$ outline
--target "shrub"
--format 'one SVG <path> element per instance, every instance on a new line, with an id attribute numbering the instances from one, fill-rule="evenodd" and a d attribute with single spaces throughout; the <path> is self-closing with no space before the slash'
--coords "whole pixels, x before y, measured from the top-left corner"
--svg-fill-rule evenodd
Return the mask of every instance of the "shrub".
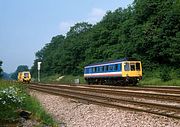
<path id="1" fill-rule="evenodd" d="M 168 81 L 172 79 L 170 74 L 171 70 L 169 68 L 165 67 L 163 67 L 160 71 L 160 77 L 163 82 L 164 82 Z"/>
<path id="2" fill-rule="evenodd" d="M 16 118 L 17 112 L 16 114 L 17 109 L 21 108 L 24 104 L 25 94 L 18 88 L 14 86 L 10 86 L 4 89 L 0 90 L 0 110 L 1 108 L 0 114 L 0 118 L 1 120 L 12 119 Z"/>

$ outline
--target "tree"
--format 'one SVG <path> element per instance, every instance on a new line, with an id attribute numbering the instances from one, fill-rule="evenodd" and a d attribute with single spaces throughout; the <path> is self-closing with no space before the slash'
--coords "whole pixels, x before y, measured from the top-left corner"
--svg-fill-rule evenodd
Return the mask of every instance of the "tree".
<path id="1" fill-rule="evenodd" d="M 29 71 L 28 66 L 26 65 L 19 65 L 16 70 L 11 76 L 11 78 L 17 80 L 18 73 L 24 71 Z"/>
<path id="2" fill-rule="evenodd" d="M 67 36 L 71 36 L 75 35 L 76 36 L 81 33 L 88 31 L 92 26 L 93 25 L 86 23 L 88 22 L 84 22 L 80 23 L 76 23 L 74 26 L 71 27 L 69 33 L 68 31 Z"/>
<path id="3" fill-rule="evenodd" d="M 3 71 L 1 67 L 3 62 L 0 60 L 0 79 L 3 75 L 2 74 Z"/>
<path id="4" fill-rule="evenodd" d="M 83 74 L 83 67 L 88 64 L 123 58 L 124 57 L 133 57 L 137 59 L 142 61 L 144 70 L 149 69 L 156 68 L 162 66 L 167 66 L 175 68 L 179 68 L 180 52 L 179 47 L 180 49 L 179 41 L 180 43 L 180 8 L 179 10 L 180 4 L 179 0 L 135 0 L 133 4 L 126 9 L 118 8 L 114 12 L 108 11 L 101 21 L 94 25 L 89 24 L 85 22 L 77 23 L 73 26 L 70 29 L 67 33 L 67 36 L 58 35 L 52 38 L 51 43 L 46 44 L 41 50 L 36 53 L 36 58 L 32 67 L 31 71 L 35 75 L 37 75 L 37 60 L 42 62 L 41 74 L 47 76 L 45 75 L 62 74 L 60 75 L 68 74 L 72 74 L 76 75 Z"/>

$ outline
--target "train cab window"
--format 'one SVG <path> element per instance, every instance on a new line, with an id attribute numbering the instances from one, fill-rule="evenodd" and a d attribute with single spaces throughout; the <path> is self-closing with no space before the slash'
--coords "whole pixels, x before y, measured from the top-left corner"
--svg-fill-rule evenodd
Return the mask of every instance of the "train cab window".
<path id="1" fill-rule="evenodd" d="M 129 63 L 125 63 L 124 65 L 124 69 L 125 71 L 129 71 L 130 70 L 129 65 Z"/>
<path id="2" fill-rule="evenodd" d="M 130 64 L 131 71 L 135 71 L 135 64 Z"/>
<path id="3" fill-rule="evenodd" d="M 140 71 L 140 63 L 136 63 L 136 70 L 139 71 Z"/>
<path id="4" fill-rule="evenodd" d="M 24 78 L 29 78 L 29 73 L 24 73 Z"/>

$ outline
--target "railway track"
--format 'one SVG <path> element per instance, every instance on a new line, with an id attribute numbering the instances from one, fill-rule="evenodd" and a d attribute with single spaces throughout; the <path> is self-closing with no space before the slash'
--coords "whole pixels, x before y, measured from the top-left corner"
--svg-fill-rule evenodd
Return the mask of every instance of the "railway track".
<path id="1" fill-rule="evenodd" d="M 180 119 L 180 92 L 178 92 L 179 89 L 156 88 L 156 90 L 159 89 L 159 91 L 156 91 L 152 88 L 147 88 L 148 89 L 146 92 L 146 88 L 141 88 L 138 91 L 138 88 L 134 88 L 130 87 L 128 90 L 128 87 L 118 89 L 114 87 L 113 88 L 109 87 L 101 87 L 95 86 L 91 87 L 87 86 L 63 85 L 48 84 L 44 85 L 36 84 L 32 84 L 28 87 L 31 89 L 58 95 L 62 96 L 67 97 L 83 100 L 91 103 L 95 103 L 101 105 L 113 107 L 118 108 L 123 108 L 125 109 L 138 111 L 151 113 L 154 114 L 161 115 L 178 119 Z M 165 93 L 161 90 L 166 89 Z M 137 90 L 132 90 L 135 89 Z M 176 92 L 171 92 L 174 91 Z"/>

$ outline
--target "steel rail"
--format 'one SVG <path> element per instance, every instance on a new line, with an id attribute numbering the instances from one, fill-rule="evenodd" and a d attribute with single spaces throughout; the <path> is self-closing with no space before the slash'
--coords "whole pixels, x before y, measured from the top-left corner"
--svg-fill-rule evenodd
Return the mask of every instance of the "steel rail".
<path id="1" fill-rule="evenodd" d="M 175 114 L 178 112 L 179 114 L 180 110 L 180 107 L 168 105 L 158 104 L 153 103 L 141 102 L 129 100 L 116 98 L 110 97 L 106 97 L 99 95 L 94 95 L 86 93 L 81 93 L 76 91 L 60 89 L 55 88 L 51 87 L 37 86 L 30 86 L 31 89 L 42 90 L 44 90 L 46 92 L 55 93 L 53 92 L 60 94 L 64 94 L 74 96 L 76 98 L 77 95 L 79 99 L 87 100 L 88 101 L 92 101 L 92 98 L 98 98 L 98 102 L 100 100 L 105 100 L 102 102 L 105 104 L 110 103 L 116 107 L 117 107 L 117 104 L 110 102 L 106 100 L 111 100 L 119 102 L 127 103 L 135 105 L 146 106 L 146 109 L 142 109 L 131 107 L 123 106 L 118 105 L 118 106 L 126 108 L 130 108 L 136 110 L 150 113 L 155 114 L 171 117 L 180 119 L 180 116 Z M 156 109 L 154 112 L 151 107 L 156 108 Z M 151 110 L 147 110 L 147 106 L 149 108 L 151 108 Z M 157 111 L 157 109 L 158 108 L 161 110 Z M 170 114 L 169 111 L 169 110 L 171 110 Z M 107 102 L 103 102 L 105 101 L 107 101 Z M 86 97 L 88 98 L 83 98 Z"/>
<path id="2" fill-rule="evenodd" d="M 75 84 L 71 84 L 72 87 L 74 85 L 79 86 L 90 87 L 94 88 L 98 88 L 111 89 L 127 90 L 139 91 L 143 90 L 141 91 L 149 91 L 156 92 L 160 93 L 158 92 L 164 93 L 179 94 L 180 94 L 180 87 L 166 86 L 168 87 L 163 86 L 162 88 L 162 86 L 158 87 L 159 86 L 155 87 L 157 86 L 140 86 L 136 87 L 132 86 L 133 87 L 121 86 L 113 86 L 105 85 L 107 86 L 103 85 L 90 85 L 80 84 L 82 85 Z M 46 84 L 49 85 L 61 85 L 59 84 Z M 40 82 L 39 84 L 41 84 Z"/>
<path id="3" fill-rule="evenodd" d="M 140 91 L 141 92 L 136 91 L 132 91 L 119 89 L 108 89 L 110 88 L 105 89 L 95 88 L 83 86 L 69 85 L 63 85 L 47 84 L 43 84 L 43 86 L 52 87 L 56 87 L 64 89 L 70 89 L 70 88 L 75 90 L 88 91 L 99 93 L 100 92 L 106 94 L 110 94 L 114 95 L 134 97 L 142 98 L 153 99 L 151 100 L 156 99 L 161 100 L 165 101 L 163 100 L 168 100 L 170 102 L 180 102 L 180 94 L 171 94 L 155 93 L 149 93 L 145 91 L 144 92 Z M 39 83 L 38 85 L 40 85 Z"/>

